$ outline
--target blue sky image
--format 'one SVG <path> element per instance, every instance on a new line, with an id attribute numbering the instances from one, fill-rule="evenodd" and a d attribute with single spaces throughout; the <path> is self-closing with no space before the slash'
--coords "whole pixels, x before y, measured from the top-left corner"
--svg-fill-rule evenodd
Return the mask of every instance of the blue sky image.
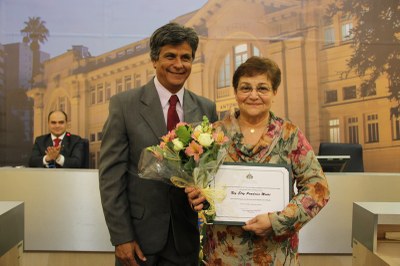
<path id="1" fill-rule="evenodd" d="M 0 44 L 22 42 L 22 36 L 20 32 L 25 26 L 24 22 L 28 21 L 29 17 L 41 17 L 50 33 L 47 42 L 41 46 L 41 50 L 49 53 L 51 57 L 59 55 L 71 49 L 72 45 L 83 45 L 89 48 L 90 53 L 95 56 L 150 36 L 155 29 L 179 16 L 198 9 L 206 4 L 207 0 L 0 0 Z"/>

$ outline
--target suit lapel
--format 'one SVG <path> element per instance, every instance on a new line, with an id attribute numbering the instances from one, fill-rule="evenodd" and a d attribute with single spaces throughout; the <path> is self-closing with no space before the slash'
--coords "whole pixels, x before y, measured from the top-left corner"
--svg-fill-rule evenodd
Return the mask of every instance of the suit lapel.
<path id="1" fill-rule="evenodd" d="M 143 89 L 143 93 L 140 102 L 141 106 L 139 107 L 140 113 L 143 119 L 150 127 L 155 135 L 156 135 L 157 139 L 163 135 L 167 133 L 167 129 L 160 100 L 153 81 L 152 79 L 150 82 L 145 85 Z"/>
<path id="2" fill-rule="evenodd" d="M 141 106 L 139 107 L 140 113 L 143 119 L 150 127 L 157 138 L 167 133 L 167 129 L 159 96 L 155 87 L 153 79 L 144 86 L 142 95 L 140 101 Z M 191 94 L 186 89 L 184 92 L 184 102 L 183 107 L 184 117 L 184 121 L 188 123 L 201 122 L 202 120 L 202 116 L 198 109 L 199 108 L 196 102 Z"/>
<path id="3" fill-rule="evenodd" d="M 65 155 L 68 154 L 68 149 L 70 145 L 70 140 L 71 142 L 70 136 L 68 136 L 68 132 L 67 131 L 61 143 L 61 154 Z"/>
<path id="4" fill-rule="evenodd" d="M 185 89 L 184 94 L 184 103 L 183 107 L 184 115 L 184 121 L 188 123 L 201 122 L 202 120 L 202 116 L 198 106 L 194 100 L 190 92 Z"/>
<path id="5" fill-rule="evenodd" d="M 44 146 L 45 151 L 47 148 L 47 147 L 52 146 L 53 146 L 53 142 L 51 136 L 51 134 L 48 134 L 46 138 L 45 137 Z"/>

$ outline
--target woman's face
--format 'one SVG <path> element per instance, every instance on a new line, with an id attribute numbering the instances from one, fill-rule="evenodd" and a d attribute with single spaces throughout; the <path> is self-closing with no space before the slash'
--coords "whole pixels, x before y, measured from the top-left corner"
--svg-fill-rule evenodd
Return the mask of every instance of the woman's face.
<path id="1" fill-rule="evenodd" d="M 272 101 L 276 94 L 272 89 L 271 82 L 267 78 L 267 77 L 264 73 L 259 75 L 250 77 L 248 76 L 243 76 L 239 79 L 238 86 L 236 93 L 236 100 L 238 104 L 240 110 L 240 114 L 249 118 L 259 118 L 261 119 L 267 115 L 271 108 Z"/>

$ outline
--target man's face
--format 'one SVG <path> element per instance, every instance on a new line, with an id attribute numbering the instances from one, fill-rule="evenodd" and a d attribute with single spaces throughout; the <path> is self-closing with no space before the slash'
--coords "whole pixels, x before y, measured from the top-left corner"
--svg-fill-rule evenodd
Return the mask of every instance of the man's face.
<path id="1" fill-rule="evenodd" d="M 187 42 L 185 42 L 179 45 L 166 45 L 161 48 L 159 58 L 157 61 L 153 61 L 153 65 L 156 70 L 157 79 L 159 80 L 162 85 L 172 93 L 178 92 L 183 86 L 186 80 L 190 74 L 193 60 L 192 55 L 192 50 L 190 46 Z"/>
<path id="2" fill-rule="evenodd" d="M 55 112 L 51 114 L 49 118 L 48 125 L 51 133 L 57 137 L 62 135 L 66 130 L 67 124 L 65 115 L 61 112 Z"/>

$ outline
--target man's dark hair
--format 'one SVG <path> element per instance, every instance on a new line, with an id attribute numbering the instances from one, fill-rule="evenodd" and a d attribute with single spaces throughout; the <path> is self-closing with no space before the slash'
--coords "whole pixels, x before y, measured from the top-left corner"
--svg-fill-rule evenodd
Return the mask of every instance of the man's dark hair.
<path id="1" fill-rule="evenodd" d="M 52 114 L 55 112 L 62 112 L 60 113 L 64 114 L 65 118 L 65 121 L 68 122 L 67 114 L 63 111 L 61 110 L 55 110 L 51 111 L 48 115 L 48 123 L 50 120 L 51 113 Z"/>
<path id="2" fill-rule="evenodd" d="M 157 29 L 152 35 L 150 39 L 150 57 L 152 61 L 158 61 L 160 53 L 162 47 L 166 45 L 179 45 L 185 42 L 189 44 L 192 50 L 192 60 L 194 60 L 196 51 L 198 46 L 199 40 L 197 33 L 195 32 L 193 28 L 185 27 L 179 24 L 171 22 Z"/>
<path id="3" fill-rule="evenodd" d="M 279 66 L 272 60 L 268 58 L 259 57 L 257 56 L 253 56 L 248 59 L 238 67 L 233 76 L 232 82 L 235 92 L 237 91 L 239 81 L 242 76 L 251 77 L 258 75 L 265 74 L 267 78 L 271 81 L 272 88 L 274 92 L 276 92 L 281 81 L 281 72 Z"/>

